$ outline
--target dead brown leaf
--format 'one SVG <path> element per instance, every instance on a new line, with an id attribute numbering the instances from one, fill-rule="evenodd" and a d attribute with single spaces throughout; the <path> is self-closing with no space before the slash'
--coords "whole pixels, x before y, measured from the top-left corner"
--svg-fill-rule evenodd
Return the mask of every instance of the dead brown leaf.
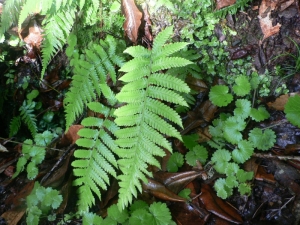
<path id="1" fill-rule="evenodd" d="M 148 178 L 148 182 L 147 184 L 143 183 L 142 188 L 143 186 L 143 191 L 150 193 L 157 198 L 162 200 L 176 202 L 186 202 L 187 200 L 179 196 L 167 188 L 161 183 L 150 178 Z"/>
<path id="2" fill-rule="evenodd" d="M 181 191 L 187 184 L 191 182 L 198 177 L 201 177 L 203 173 L 204 172 L 192 171 L 187 171 L 185 172 L 174 173 L 164 172 L 160 172 L 154 173 L 154 178 L 158 181 L 162 183 L 169 189 L 175 193 L 177 193 Z"/>
<path id="3" fill-rule="evenodd" d="M 273 10 L 276 8 L 279 2 L 279 0 L 263 0 L 260 6 L 259 11 L 259 16 L 260 24 L 262 32 L 264 35 L 263 40 L 273 35 L 278 33 L 280 29 L 281 25 L 281 24 L 278 23 L 274 26 L 272 25 L 271 12 Z"/>
<path id="4" fill-rule="evenodd" d="M 236 3 L 236 0 L 216 0 L 216 9 L 218 10 L 225 7 L 232 5 Z"/>
<path id="5" fill-rule="evenodd" d="M 284 109 L 284 107 L 288 100 L 290 96 L 300 95 L 300 93 L 296 92 L 292 93 L 291 93 L 279 96 L 274 102 L 269 102 L 267 103 L 268 107 L 269 107 L 276 110 L 283 111 Z"/>
<path id="6" fill-rule="evenodd" d="M 19 37 L 26 43 L 28 48 L 33 49 L 40 50 L 40 48 L 43 38 L 42 34 L 43 30 L 42 30 L 38 20 L 38 16 L 36 14 L 36 17 L 30 17 L 27 19 L 25 21 L 22 25 L 22 28 L 19 33 Z"/>
<path id="7" fill-rule="evenodd" d="M 0 216 L 5 219 L 6 223 L 7 224 L 11 225 L 15 225 L 19 224 L 19 223 L 26 211 L 26 207 L 24 206 L 19 206 L 21 207 L 16 207 L 5 212 Z"/>
<path id="8" fill-rule="evenodd" d="M 75 143 L 78 138 L 79 140 L 79 135 L 77 135 L 77 132 L 82 128 L 84 127 L 81 125 L 72 125 L 69 129 L 62 137 L 59 143 L 59 146 L 62 147 L 68 146 Z"/>
<path id="9" fill-rule="evenodd" d="M 242 224 L 243 222 L 242 218 L 241 217 L 237 211 L 232 206 L 225 202 L 215 194 L 215 192 L 210 186 L 206 184 L 202 184 L 201 193 L 199 197 L 202 202 L 207 210 L 212 213 L 219 217 L 220 217 L 232 223 L 238 224 Z"/>
<path id="10" fill-rule="evenodd" d="M 135 3 L 134 0 L 122 0 L 122 10 L 124 14 L 126 19 L 124 24 L 123 27 L 128 38 L 134 43 L 138 42 L 137 41 L 138 35 L 138 31 L 141 24 L 142 14 L 142 12 L 140 12 Z"/>

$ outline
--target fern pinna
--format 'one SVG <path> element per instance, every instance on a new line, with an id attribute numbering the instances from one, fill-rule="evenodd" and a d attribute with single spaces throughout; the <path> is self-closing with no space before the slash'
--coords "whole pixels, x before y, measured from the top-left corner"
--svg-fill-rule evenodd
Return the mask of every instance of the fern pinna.
<path id="1" fill-rule="evenodd" d="M 170 107 L 163 102 L 168 102 L 184 106 L 188 105 L 180 94 L 180 92 L 187 93 L 191 90 L 182 80 L 160 71 L 175 67 L 182 67 L 192 63 L 184 58 L 169 56 L 183 48 L 188 44 L 183 42 L 166 44 L 167 40 L 171 39 L 172 31 L 172 27 L 169 27 L 157 35 L 154 41 L 152 51 L 139 46 L 128 47 L 124 52 L 129 54 L 134 58 L 122 66 L 120 70 L 127 73 L 119 79 L 126 83 L 116 97 L 120 102 L 127 104 L 115 110 L 116 119 L 115 120 L 116 124 L 123 128 L 114 132 L 117 138 L 116 142 L 119 147 L 116 152 L 119 157 L 118 164 L 122 174 L 118 176 L 120 189 L 119 190 L 119 200 L 118 205 L 120 209 L 125 208 L 132 200 L 133 196 L 137 197 L 137 192 L 142 190 L 141 182 L 147 182 L 146 176 L 153 176 L 147 169 L 147 164 L 160 167 L 160 163 L 156 160 L 155 156 L 165 156 L 164 148 L 172 152 L 171 146 L 165 136 L 166 135 L 177 138 L 181 140 L 181 134 L 169 123 L 172 122 L 182 127 L 181 117 Z"/>

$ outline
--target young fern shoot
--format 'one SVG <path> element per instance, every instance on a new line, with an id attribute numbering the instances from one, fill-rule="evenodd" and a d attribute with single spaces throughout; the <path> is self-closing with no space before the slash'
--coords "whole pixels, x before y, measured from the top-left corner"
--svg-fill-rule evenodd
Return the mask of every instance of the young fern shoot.
<path id="1" fill-rule="evenodd" d="M 118 205 L 120 209 L 123 209 L 131 203 L 133 198 L 137 196 L 138 191 L 141 192 L 142 188 L 141 182 L 147 182 L 146 176 L 153 176 L 147 169 L 147 165 L 152 165 L 160 167 L 160 163 L 156 160 L 155 156 L 165 156 L 164 148 L 171 152 L 172 148 L 165 135 L 177 138 L 181 140 L 181 135 L 168 121 L 182 127 L 182 122 L 180 117 L 166 102 L 187 106 L 186 100 L 179 93 L 187 93 L 191 90 L 183 81 L 161 71 L 176 67 L 182 67 L 191 64 L 190 61 L 180 57 L 171 57 L 171 55 L 184 48 L 187 44 L 182 42 L 166 44 L 172 34 L 172 27 L 168 27 L 158 35 L 154 41 L 152 51 L 140 46 L 135 46 L 127 48 L 124 52 L 131 55 L 133 59 L 122 66 L 120 70 L 126 74 L 119 79 L 126 83 L 116 97 L 121 103 L 127 104 L 115 110 L 116 124 L 122 128 L 114 133 L 117 138 L 116 142 L 119 147 L 116 152 L 119 157 L 118 164 L 122 174 L 118 176 L 120 188 Z"/>

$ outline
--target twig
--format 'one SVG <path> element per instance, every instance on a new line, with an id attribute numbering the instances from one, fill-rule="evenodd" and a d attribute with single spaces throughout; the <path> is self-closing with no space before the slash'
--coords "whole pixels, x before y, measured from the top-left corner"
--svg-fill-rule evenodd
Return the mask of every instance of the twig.
<path id="1" fill-rule="evenodd" d="M 287 160 L 295 160 L 300 161 L 300 156 L 280 156 L 267 154 L 255 153 L 253 155 L 254 157 L 263 158 L 272 159 Z"/>

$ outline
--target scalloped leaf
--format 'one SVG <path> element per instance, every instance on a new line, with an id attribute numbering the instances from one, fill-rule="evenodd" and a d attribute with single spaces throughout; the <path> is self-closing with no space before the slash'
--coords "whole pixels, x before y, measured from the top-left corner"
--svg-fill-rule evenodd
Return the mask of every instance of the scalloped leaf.
<path id="1" fill-rule="evenodd" d="M 231 159 L 231 154 L 228 150 L 222 149 L 217 149 L 219 150 L 215 151 L 211 159 L 212 163 L 214 163 L 214 167 L 217 172 L 224 174 L 228 165 L 228 163 Z"/>
<path id="2" fill-rule="evenodd" d="M 254 151 L 254 148 L 252 142 L 246 141 L 247 140 L 243 140 L 238 143 L 238 148 L 233 150 L 232 155 L 233 160 L 238 163 L 243 163 L 251 157 Z"/>
<path id="3" fill-rule="evenodd" d="M 217 85 L 212 87 L 209 94 L 209 98 L 212 102 L 215 105 L 220 107 L 227 106 L 233 99 L 233 95 L 228 93 L 229 89 L 227 86 L 223 85 Z"/>
<path id="4" fill-rule="evenodd" d="M 251 102 L 249 100 L 243 99 L 238 99 L 237 101 L 236 99 L 235 105 L 236 103 L 236 107 L 234 111 L 234 115 L 237 117 L 240 117 L 244 119 L 248 117 L 250 114 L 251 106 Z"/>
<path id="5" fill-rule="evenodd" d="M 258 128 L 253 128 L 249 133 L 249 141 L 251 141 L 252 142 L 254 147 L 260 150 L 266 151 L 267 150 L 274 146 L 274 145 L 276 141 L 276 137 L 275 133 L 271 129 L 267 129 L 263 130 Z"/>
<path id="6" fill-rule="evenodd" d="M 242 76 L 238 76 L 235 80 L 235 85 L 233 86 L 233 90 L 237 96 L 241 96 L 242 97 L 250 93 L 251 87 L 250 83 L 247 76 L 243 75 Z"/>
<path id="7" fill-rule="evenodd" d="M 172 154 L 167 163 L 167 170 L 170 172 L 177 172 L 179 167 L 181 167 L 182 166 L 184 162 L 184 158 L 182 154 L 177 152 L 176 152 Z"/>
<path id="8" fill-rule="evenodd" d="M 241 131 L 243 131 L 245 129 L 246 125 L 246 123 L 242 118 L 238 117 L 230 117 L 225 121 L 223 129 L 224 133 L 224 138 L 229 142 L 233 144 L 237 144 L 238 142 L 242 140 L 242 136 Z"/>
<path id="9" fill-rule="evenodd" d="M 229 188 L 226 184 L 226 180 L 224 178 L 220 178 L 216 180 L 214 184 L 214 187 L 216 191 L 218 196 L 223 199 L 225 199 L 230 196 L 231 196 L 233 191 L 232 192 L 232 188 Z"/>
<path id="10" fill-rule="evenodd" d="M 286 104 L 285 103 L 284 111 L 286 115 L 286 117 L 290 123 L 296 126 L 300 127 L 300 119 L 299 121 L 300 115 L 300 96 L 296 95 L 294 96 L 289 98 Z"/>
<path id="11" fill-rule="evenodd" d="M 200 161 L 204 165 L 208 157 L 208 152 L 206 148 L 200 145 L 196 145 L 198 146 L 193 147 L 193 149 L 188 152 L 185 156 L 185 158 L 188 164 L 192 166 L 196 166 L 196 160 Z"/>
<path id="12" fill-rule="evenodd" d="M 241 169 L 240 168 L 236 174 L 237 178 L 240 183 L 242 183 L 252 179 L 253 177 L 253 172 L 251 171 L 252 172 L 247 172 Z"/>
<path id="13" fill-rule="evenodd" d="M 259 106 L 258 109 L 251 108 L 250 113 L 250 117 L 254 120 L 258 122 L 260 122 L 270 117 L 270 115 L 264 106 Z"/>

